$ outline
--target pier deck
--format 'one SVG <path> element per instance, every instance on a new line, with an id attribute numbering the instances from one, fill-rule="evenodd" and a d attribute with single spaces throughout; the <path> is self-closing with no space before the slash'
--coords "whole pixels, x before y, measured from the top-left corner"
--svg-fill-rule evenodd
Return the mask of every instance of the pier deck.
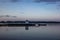
<path id="1" fill-rule="evenodd" d="M 0 26 L 45 26 L 47 24 L 35 23 L 0 23 Z"/>

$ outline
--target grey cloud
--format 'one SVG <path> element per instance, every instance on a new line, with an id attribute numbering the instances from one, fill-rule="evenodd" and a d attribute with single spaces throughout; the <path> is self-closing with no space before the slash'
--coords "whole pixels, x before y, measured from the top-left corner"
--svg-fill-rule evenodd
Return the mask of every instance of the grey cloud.
<path id="1" fill-rule="evenodd" d="M 19 0 L 11 0 L 11 2 L 17 2 Z"/>
<path id="2" fill-rule="evenodd" d="M 60 3 L 60 0 L 35 0 L 32 2 L 39 3 L 44 2 L 48 5 L 49 4 L 56 4 L 60 5 L 59 1 Z"/>
<path id="3" fill-rule="evenodd" d="M 59 2 L 60 0 L 33 0 L 36 2 Z"/>
<path id="4" fill-rule="evenodd" d="M 0 0 L 0 2 L 20 2 L 22 0 Z"/>
<path id="5" fill-rule="evenodd" d="M 23 0 L 11 0 L 11 2 L 21 2 Z"/>
<path id="6" fill-rule="evenodd" d="M 42 2 L 59 2 L 60 0 L 39 0 Z"/>
<path id="7" fill-rule="evenodd" d="M 38 2 L 59 2 L 60 0 L 32 0 L 31 1 Z M 30 1 L 31 0 L 1 0 L 0 1 L 5 1 L 16 2 L 26 1 Z"/>
<path id="8" fill-rule="evenodd" d="M 41 2 L 59 2 L 60 0 L 10 0 L 13 2 L 25 1 L 30 1 Z"/>
<path id="9" fill-rule="evenodd" d="M 17 16 L 6 15 L 0 15 L 0 19 L 2 17 L 15 17 Z"/>

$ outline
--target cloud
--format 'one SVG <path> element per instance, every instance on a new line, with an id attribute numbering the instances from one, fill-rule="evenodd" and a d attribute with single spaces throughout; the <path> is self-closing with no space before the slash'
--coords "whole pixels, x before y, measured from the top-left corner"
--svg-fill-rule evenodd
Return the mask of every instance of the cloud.
<path id="1" fill-rule="evenodd" d="M 59 2 L 60 0 L 0 0 L 1 1 L 5 1 L 16 2 L 26 1 L 30 1 L 39 2 Z"/>
<path id="2" fill-rule="evenodd" d="M 17 16 L 6 15 L 0 15 L 0 19 L 2 17 L 15 17 Z"/>
<path id="3" fill-rule="evenodd" d="M 0 2 L 21 2 L 21 0 L 0 0 Z"/>
<path id="4" fill-rule="evenodd" d="M 39 0 L 42 2 L 59 2 L 60 0 Z"/>
<path id="5" fill-rule="evenodd" d="M 46 3 L 46 5 L 51 4 L 57 4 L 56 7 L 58 5 L 59 8 L 58 9 L 60 8 L 60 0 L 34 0 L 33 2 L 37 3 L 41 3 L 42 2 Z"/>
<path id="6" fill-rule="evenodd" d="M 36 2 L 59 2 L 60 0 L 33 0 Z"/>
<path id="7" fill-rule="evenodd" d="M 19 0 L 11 0 L 11 2 L 17 2 Z"/>

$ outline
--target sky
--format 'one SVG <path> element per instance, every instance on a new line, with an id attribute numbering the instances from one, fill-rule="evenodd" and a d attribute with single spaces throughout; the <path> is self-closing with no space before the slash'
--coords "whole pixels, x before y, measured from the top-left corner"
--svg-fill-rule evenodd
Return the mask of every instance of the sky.
<path id="1" fill-rule="evenodd" d="M 46 0 L 40 0 L 42 1 L 37 0 L 39 1 L 33 0 L 0 0 L 0 15 L 9 15 L 16 16 L 17 17 L 26 19 L 31 20 L 47 20 L 60 21 L 60 1 L 58 0 L 48 0 L 50 1 Z"/>

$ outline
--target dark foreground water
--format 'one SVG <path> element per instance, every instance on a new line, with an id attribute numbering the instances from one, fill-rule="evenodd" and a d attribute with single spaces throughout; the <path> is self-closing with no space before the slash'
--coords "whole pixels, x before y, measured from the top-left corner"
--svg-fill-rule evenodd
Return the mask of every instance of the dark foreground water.
<path id="1" fill-rule="evenodd" d="M 25 27 L 8 27 L 6 26 L 0 27 L 0 40 L 60 40 L 60 23 L 59 25 L 57 24 L 58 25 L 54 24 L 54 25 L 49 24 L 46 26 L 34 27 L 29 27 L 29 30 L 25 30 Z"/>

